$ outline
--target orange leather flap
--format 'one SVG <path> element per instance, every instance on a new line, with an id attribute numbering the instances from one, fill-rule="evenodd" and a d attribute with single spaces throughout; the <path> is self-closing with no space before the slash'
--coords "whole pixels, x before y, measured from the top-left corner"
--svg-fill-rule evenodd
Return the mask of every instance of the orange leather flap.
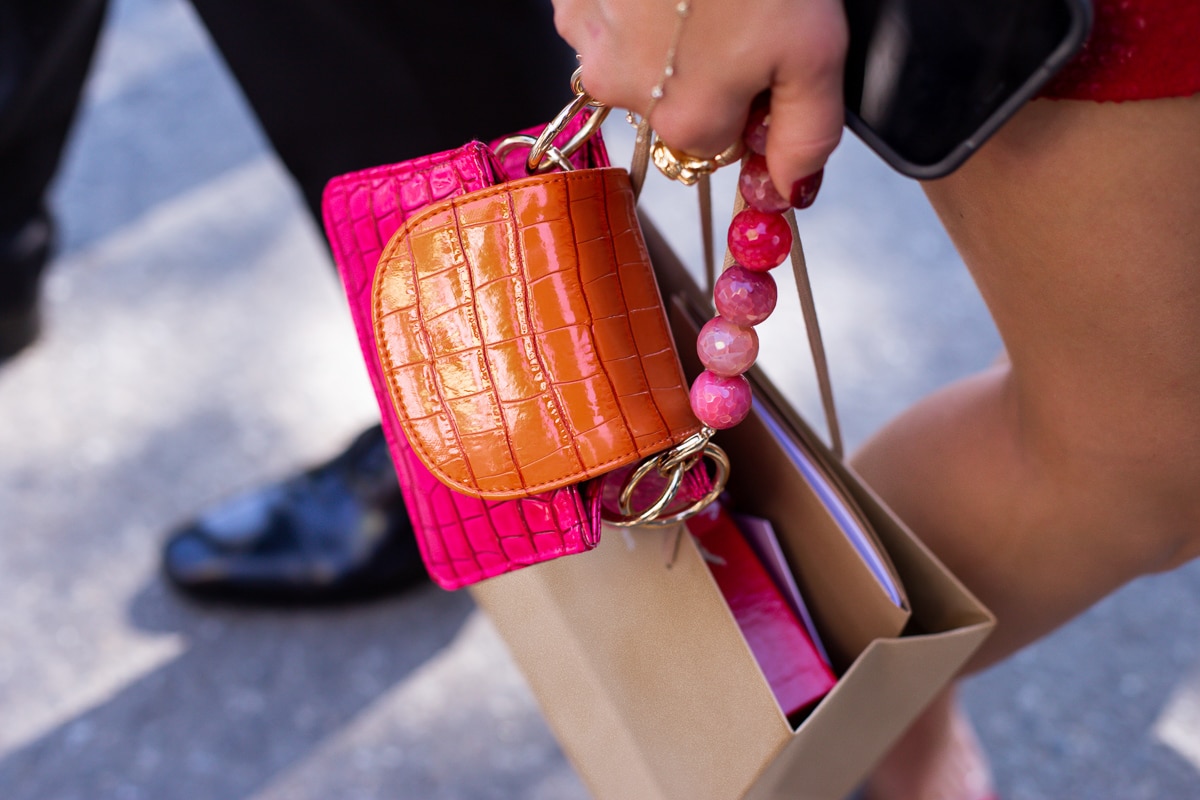
<path id="1" fill-rule="evenodd" d="M 544 175 L 510 182 L 433 205 L 408 221 L 390 240 L 379 261 L 372 297 L 376 344 L 392 401 L 410 445 L 434 475 L 456 491 L 492 500 L 540 493 L 605 473 L 681 442 L 700 428 L 689 407 L 688 392 L 637 219 L 627 171 L 610 168 Z"/>

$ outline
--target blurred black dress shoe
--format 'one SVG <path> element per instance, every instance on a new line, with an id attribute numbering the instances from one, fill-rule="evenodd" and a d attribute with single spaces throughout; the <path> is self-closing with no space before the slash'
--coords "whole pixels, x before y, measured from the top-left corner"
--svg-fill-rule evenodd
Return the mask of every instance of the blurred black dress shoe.
<path id="1" fill-rule="evenodd" d="M 0 232 L 0 363 L 15 355 L 36 340 L 40 325 L 38 302 L 40 276 L 49 258 L 53 242 L 53 226 L 46 212 L 42 211 L 26 223 L 13 230 Z"/>
<path id="2" fill-rule="evenodd" d="M 377 425 L 360 435 L 347 450 L 330 461 L 284 481 L 238 495 L 214 507 L 172 534 L 163 549 L 163 570 L 177 588 L 200 598 L 269 604 L 321 604 L 367 599 L 401 591 L 427 579 L 381 429 Z"/>

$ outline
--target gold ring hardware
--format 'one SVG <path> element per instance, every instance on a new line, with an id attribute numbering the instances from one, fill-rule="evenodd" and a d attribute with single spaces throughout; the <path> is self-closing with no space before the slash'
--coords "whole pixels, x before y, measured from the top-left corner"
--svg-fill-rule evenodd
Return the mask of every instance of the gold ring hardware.
<path id="1" fill-rule="evenodd" d="M 525 134 L 514 134 L 500 141 L 494 149 L 497 156 L 502 158 L 507 152 L 518 147 L 532 148 L 538 142 L 535 137 Z M 549 161 L 549 165 L 543 164 L 543 171 L 547 171 L 549 168 L 556 167 L 564 171 L 572 171 L 574 167 L 565 153 L 557 147 L 550 146 L 545 152 L 543 157 Z"/>
<path id="2" fill-rule="evenodd" d="M 688 186 L 695 184 L 702 176 L 711 174 L 721 167 L 737 162 L 744 153 L 744 144 L 739 140 L 724 151 L 711 158 L 698 158 L 672 148 L 660 138 L 656 138 L 652 146 L 651 156 L 656 166 L 668 179 L 677 180 Z"/>
<path id="3" fill-rule="evenodd" d="M 632 527 L 643 526 L 658 527 L 679 523 L 701 512 L 719 497 L 728 480 L 730 465 L 726 452 L 709 440 L 715 432 L 709 428 L 704 429 L 670 450 L 644 462 L 626 479 L 619 497 L 619 506 L 622 516 L 617 518 L 605 518 L 605 522 L 620 527 Z M 698 464 L 703 457 L 708 457 L 717 468 L 709 491 L 689 506 L 673 514 L 661 516 L 675 499 L 687 472 Z M 639 512 L 632 508 L 632 498 L 637 487 L 652 470 L 667 479 L 667 485 L 654 503 Z"/>
<path id="4" fill-rule="evenodd" d="M 544 173 L 556 168 L 568 171 L 574 169 L 569 160 L 598 130 L 611 109 L 591 97 L 586 91 L 582 83 L 582 67 L 572 74 L 571 84 L 575 94 L 574 99 L 555 116 L 538 137 L 519 135 L 507 137 L 495 148 L 498 156 L 517 146 L 527 146 L 531 148 L 526 163 L 526 170 L 529 175 Z M 589 106 L 595 110 L 579 130 L 561 147 L 554 147 L 554 141 L 565 129 L 571 120 Z"/>

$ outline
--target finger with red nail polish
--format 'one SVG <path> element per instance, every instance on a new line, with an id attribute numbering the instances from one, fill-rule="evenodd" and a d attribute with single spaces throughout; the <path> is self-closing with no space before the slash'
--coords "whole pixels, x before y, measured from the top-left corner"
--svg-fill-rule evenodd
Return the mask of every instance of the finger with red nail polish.
<path id="1" fill-rule="evenodd" d="M 794 183 L 790 195 L 790 202 L 792 207 L 796 209 L 805 209 L 812 205 L 816 198 L 822 182 L 824 170 L 822 169 L 814 173 L 798 180 Z"/>

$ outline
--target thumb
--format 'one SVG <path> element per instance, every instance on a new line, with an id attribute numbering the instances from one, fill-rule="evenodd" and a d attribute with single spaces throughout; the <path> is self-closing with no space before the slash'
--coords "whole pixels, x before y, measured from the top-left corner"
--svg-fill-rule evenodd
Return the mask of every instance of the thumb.
<path id="1" fill-rule="evenodd" d="M 805 208 L 815 200 L 826 161 L 841 139 L 845 116 L 843 100 L 841 60 L 836 58 L 834 68 L 823 69 L 794 80 L 778 81 L 772 86 L 766 144 L 766 160 L 772 181 L 783 197 L 788 198 L 795 208 Z"/>

